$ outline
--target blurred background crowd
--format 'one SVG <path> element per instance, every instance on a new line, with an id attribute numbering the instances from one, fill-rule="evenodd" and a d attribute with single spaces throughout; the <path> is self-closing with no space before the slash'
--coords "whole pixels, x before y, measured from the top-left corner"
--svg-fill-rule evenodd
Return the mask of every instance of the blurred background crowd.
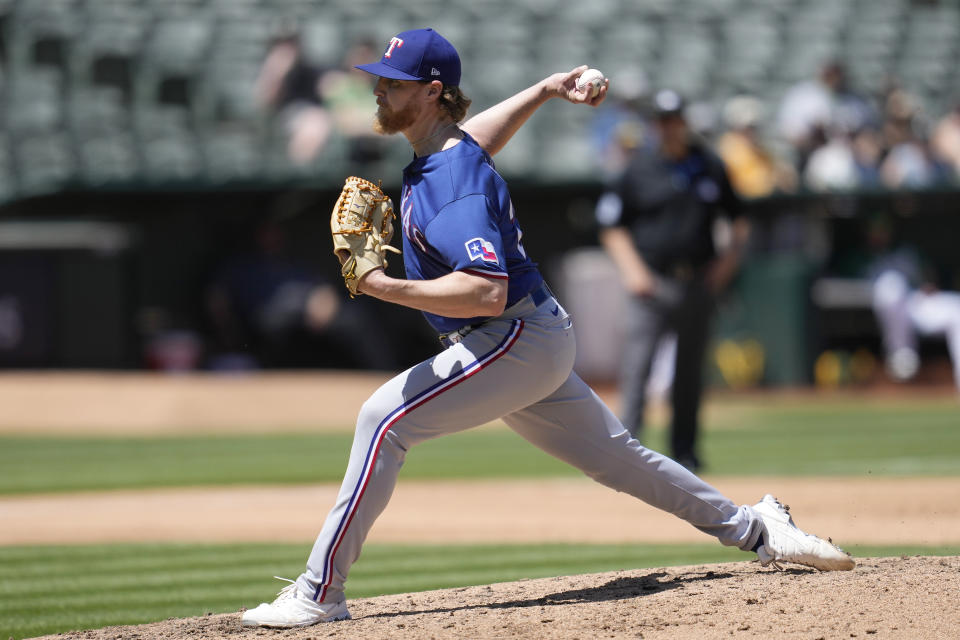
<path id="1" fill-rule="evenodd" d="M 741 163 L 764 155 L 777 165 L 776 178 L 745 177 L 739 183 L 751 195 L 764 195 L 777 186 L 783 190 L 870 187 L 919 187 L 957 182 L 959 80 L 954 65 L 960 39 L 960 7 L 952 0 L 602 0 L 584 4 L 556 0 L 375 3 L 283 0 L 1 0 L 0 5 L 0 54 L 4 124 L 0 158 L 0 198 L 30 195 L 70 184 L 98 185 L 132 180 L 151 182 L 195 179 L 212 182 L 307 175 L 313 179 L 337 178 L 345 161 L 368 163 L 384 158 L 385 148 L 369 136 L 368 79 L 350 73 L 353 64 L 376 56 L 385 38 L 404 25 L 430 23 L 463 52 L 465 88 L 480 108 L 548 73 L 588 61 L 612 78 L 614 99 L 629 110 L 654 89 L 669 86 L 693 102 L 697 128 L 712 138 L 732 133 L 725 146 Z M 597 168 L 582 160 L 591 148 L 580 133 L 589 115 L 550 109 L 501 160 L 501 168 L 513 176 L 592 179 Z"/>
<path id="2" fill-rule="evenodd" d="M 510 184 L 536 254 L 581 317 L 582 371 L 599 379 L 613 375 L 616 293 L 596 289 L 611 278 L 598 250 L 592 212 L 598 195 L 635 148 L 652 143 L 649 100 L 658 89 L 671 88 L 685 97 L 691 130 L 721 156 L 754 224 L 750 258 L 723 305 L 713 374 L 716 382 L 736 386 L 874 380 L 890 355 L 873 288 L 878 264 L 892 254 L 912 256 L 905 289 L 947 292 L 959 288 L 960 189 L 960 0 L 409 0 L 400 4 L 352 0 L 0 0 L 0 367 L 97 367 L 241 370 L 260 367 L 365 367 L 393 369 L 435 347 L 417 317 L 363 300 L 347 301 L 330 258 L 325 218 L 344 177 L 355 173 L 395 186 L 411 152 L 403 140 L 372 136 L 371 78 L 351 67 L 378 58 L 388 37 L 406 28 L 430 25 L 456 45 L 464 61 L 463 88 L 479 111 L 550 73 L 588 63 L 611 79 L 611 96 L 597 111 L 546 105 L 495 160 Z M 942 338 L 910 340 L 916 358 L 950 355 Z M 407 337 L 403 342 L 369 340 L 390 330 Z M 890 370 L 912 379 L 918 366 Z"/>

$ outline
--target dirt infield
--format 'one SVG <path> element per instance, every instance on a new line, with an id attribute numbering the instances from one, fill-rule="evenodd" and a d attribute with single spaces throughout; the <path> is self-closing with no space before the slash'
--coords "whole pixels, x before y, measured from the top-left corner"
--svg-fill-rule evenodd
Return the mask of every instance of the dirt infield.
<path id="1" fill-rule="evenodd" d="M 287 631 L 243 629 L 237 613 L 173 620 L 133 627 L 116 627 L 44 637 L 53 640 L 169 640 L 279 638 L 286 640 L 350 640 L 498 639 L 593 640 L 599 638 L 617 638 L 671 640 L 749 638 L 785 638 L 809 640 L 852 638 L 935 640 L 955 637 L 960 625 L 960 557 L 906 557 L 862 560 L 853 572 L 823 573 L 805 569 L 769 570 L 749 562 L 639 570 L 553 578 L 355 600 L 350 602 L 352 620 Z"/>
<path id="2" fill-rule="evenodd" d="M 208 432 L 261 432 L 266 428 L 289 430 L 351 429 L 362 402 L 390 376 L 386 373 L 325 372 L 228 375 L 131 373 L 23 373 L 0 373 L 0 433 L 55 434 L 159 434 Z"/>
<path id="3" fill-rule="evenodd" d="M 584 478 L 478 481 L 406 482 L 401 478 L 393 498 L 371 532 L 370 542 L 416 543 L 555 542 L 636 543 L 705 542 L 713 540 L 684 522 L 624 494 L 617 493 Z M 202 488 L 0 497 L 0 544 L 60 544 L 155 541 L 271 541 L 312 542 L 336 496 L 336 485 L 299 487 Z M 810 532 L 832 537 L 842 544 L 905 545 L 960 545 L 960 503 L 942 497 L 960 494 L 960 478 L 717 478 L 711 482 L 737 502 L 752 503 L 769 491 L 791 506 L 799 525 Z M 237 519 L 250 513 L 259 517 Z"/>

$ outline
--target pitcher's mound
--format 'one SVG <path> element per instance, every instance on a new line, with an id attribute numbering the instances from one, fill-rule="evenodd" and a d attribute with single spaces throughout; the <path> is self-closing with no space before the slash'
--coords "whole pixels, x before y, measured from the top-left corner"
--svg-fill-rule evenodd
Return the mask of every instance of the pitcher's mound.
<path id="1" fill-rule="evenodd" d="M 552 578 L 351 600 L 352 620 L 293 630 L 242 629 L 239 613 L 234 613 L 69 633 L 47 638 L 97 640 L 196 640 L 200 638 L 367 639 L 562 639 L 635 638 L 658 639 L 801 638 L 808 640 L 840 638 L 934 640 L 955 636 L 960 624 L 960 557 L 858 558 L 858 567 L 852 572 L 821 573 L 811 569 L 791 567 L 781 572 L 749 562 L 636 570 Z"/>

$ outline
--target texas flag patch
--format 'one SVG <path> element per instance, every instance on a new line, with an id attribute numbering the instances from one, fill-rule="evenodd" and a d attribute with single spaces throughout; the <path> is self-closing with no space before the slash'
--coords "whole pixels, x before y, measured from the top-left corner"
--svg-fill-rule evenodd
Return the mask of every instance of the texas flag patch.
<path id="1" fill-rule="evenodd" d="M 482 238 L 477 237 L 464 243 L 471 261 L 478 259 L 491 263 L 498 263 L 498 258 L 495 252 L 494 246 L 489 242 Z"/>

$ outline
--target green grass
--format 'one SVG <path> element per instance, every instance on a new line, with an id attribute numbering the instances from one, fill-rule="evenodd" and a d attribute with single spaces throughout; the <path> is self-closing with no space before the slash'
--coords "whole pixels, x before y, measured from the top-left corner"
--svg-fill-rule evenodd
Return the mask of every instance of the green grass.
<path id="1" fill-rule="evenodd" d="M 702 445 L 711 473 L 727 474 L 842 475 L 960 475 L 960 408 L 957 404 L 929 405 L 913 402 L 906 406 L 889 403 L 877 405 L 821 403 L 812 397 L 804 403 L 741 409 L 731 427 L 705 430 Z"/>
<path id="2" fill-rule="evenodd" d="M 22 638 L 47 633 L 232 611 L 267 600 L 282 586 L 269 575 L 297 576 L 302 569 L 310 545 L 222 545 L 130 544 L 69 547 L 0 547 L 0 638 Z M 960 475 L 960 410 L 954 402 L 836 402 L 812 398 L 723 400 L 708 405 L 703 447 L 710 475 Z M 148 437 L 0 437 L 0 494 L 159 487 L 340 482 L 352 441 L 349 434 L 288 434 L 265 431 L 265 435 Z M 358 597 L 540 577 L 623 569 L 742 560 L 747 555 L 715 545 L 534 545 L 482 546 L 368 546 L 351 574 L 349 596 Z M 504 428 L 484 428 L 431 441 L 411 450 L 402 475 L 403 479 L 545 477 L 580 473 L 547 456 Z M 959 547 L 853 547 L 847 549 L 859 557 L 909 554 L 958 555 Z M 656 424 L 647 434 L 649 446 L 662 451 L 666 432 Z"/>
<path id="3" fill-rule="evenodd" d="M 268 576 L 279 575 L 293 578 L 300 574 L 310 546 L 295 544 L 234 544 L 230 545 L 128 544 L 103 546 L 44 547 L 0 547 L 0 638 L 21 638 L 80 629 L 235 611 L 270 599 L 283 584 Z M 369 545 L 351 573 L 347 596 L 353 598 L 562 575 L 665 566 L 749 560 L 750 555 L 714 544 L 690 545 L 535 545 L 431 546 Z M 960 547 L 857 547 L 849 549 L 857 556 L 887 556 L 907 554 L 960 555 Z"/>
<path id="4" fill-rule="evenodd" d="M 711 475 L 960 475 L 960 409 L 955 404 L 859 405 L 820 403 L 812 399 L 775 406 L 725 405 L 718 407 L 715 429 L 707 422 L 701 446 Z M 349 452 L 351 435 L 339 433 L 155 437 L 0 437 L 0 494 L 182 486 L 340 482 Z M 546 455 L 506 429 L 484 428 L 431 440 L 411 450 L 401 476 L 405 479 L 446 478 L 463 479 L 566 476 L 580 473 Z M 648 446 L 664 452 L 665 430 L 652 427 L 647 435 Z"/>

